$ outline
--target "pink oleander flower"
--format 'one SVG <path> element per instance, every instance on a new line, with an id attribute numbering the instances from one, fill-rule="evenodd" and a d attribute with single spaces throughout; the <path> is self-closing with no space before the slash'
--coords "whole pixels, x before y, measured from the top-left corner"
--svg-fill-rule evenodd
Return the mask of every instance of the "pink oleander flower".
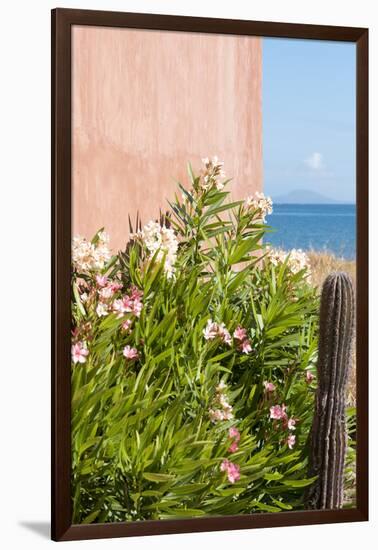
<path id="1" fill-rule="evenodd" d="M 116 292 L 122 289 L 123 285 L 120 283 L 115 281 L 111 281 L 108 285 L 110 289 L 114 292 Z"/>
<path id="2" fill-rule="evenodd" d="M 252 346 L 250 341 L 247 335 L 247 329 L 244 328 L 239 325 L 235 330 L 233 336 L 235 339 L 239 341 L 237 346 L 239 350 L 246 354 L 248 354 L 253 351 L 252 350 Z"/>
<path id="3" fill-rule="evenodd" d="M 229 446 L 227 450 L 229 451 L 227 452 L 233 453 L 237 451 L 238 449 L 238 443 L 235 441 L 233 441 L 230 446 Z"/>
<path id="4" fill-rule="evenodd" d="M 247 339 L 247 330 L 244 328 L 240 326 L 238 326 L 235 330 L 233 335 L 235 339 L 242 341 L 246 339 Z"/>
<path id="5" fill-rule="evenodd" d="M 220 469 L 222 472 L 226 472 L 227 474 L 228 480 L 232 483 L 234 483 L 240 479 L 240 467 L 236 464 L 233 463 L 226 459 L 224 459 L 221 464 Z"/>
<path id="6" fill-rule="evenodd" d="M 117 317 L 119 318 L 123 316 L 124 312 L 123 300 L 121 299 L 115 299 L 112 305 L 113 312 L 118 313 Z"/>
<path id="7" fill-rule="evenodd" d="M 271 382 L 267 381 L 264 381 L 263 383 L 265 390 L 267 393 L 274 392 L 276 390 L 276 386 Z"/>
<path id="8" fill-rule="evenodd" d="M 132 320 L 128 319 L 122 323 L 121 327 L 123 331 L 128 332 L 130 331 L 132 324 Z"/>
<path id="9" fill-rule="evenodd" d="M 292 418 L 290 418 L 291 419 L 288 419 L 287 423 L 287 427 L 289 430 L 293 430 L 297 429 L 295 427 L 296 423 L 296 419 Z"/>
<path id="10" fill-rule="evenodd" d="M 315 377 L 308 369 L 306 372 L 306 383 L 310 384 L 314 379 Z"/>
<path id="11" fill-rule="evenodd" d="M 223 471 L 227 471 L 228 467 L 230 463 L 231 462 L 227 459 L 224 459 L 221 464 L 220 466 L 220 470 Z"/>
<path id="12" fill-rule="evenodd" d="M 133 299 L 130 295 L 126 295 L 119 299 L 114 300 L 113 305 L 113 311 L 119 314 L 116 317 L 120 318 L 126 313 L 132 313 L 139 318 L 143 306 L 142 302 L 138 299 Z"/>
<path id="13" fill-rule="evenodd" d="M 130 292 L 131 298 L 134 300 L 140 301 L 142 299 L 143 295 L 143 291 L 139 289 L 135 286 L 133 286 L 132 288 L 131 286 Z"/>
<path id="14" fill-rule="evenodd" d="M 101 288 L 105 287 L 107 285 L 108 281 L 108 277 L 106 275 L 100 276 L 102 275 L 97 275 L 96 278 L 97 285 Z"/>
<path id="15" fill-rule="evenodd" d="M 245 339 L 247 340 L 243 340 L 240 346 L 243 353 L 248 354 L 252 351 L 252 347 L 250 341 L 251 340 Z"/>
<path id="16" fill-rule="evenodd" d="M 285 405 L 279 406 L 281 405 L 272 405 L 274 406 L 270 407 L 270 418 L 273 419 L 277 420 L 282 419 L 286 417 L 286 413 L 285 412 L 286 407 Z"/>
<path id="17" fill-rule="evenodd" d="M 126 359 L 133 360 L 139 358 L 139 354 L 136 348 L 134 348 L 128 345 L 127 344 L 123 350 L 123 354 Z"/>
<path id="18" fill-rule="evenodd" d="M 134 301 L 130 296 L 126 295 L 122 297 L 122 303 L 123 311 L 127 313 L 132 312 L 134 307 Z"/>
<path id="19" fill-rule="evenodd" d="M 75 364 L 78 363 L 85 363 L 86 361 L 86 357 L 88 356 L 89 352 L 86 348 L 84 343 L 83 342 L 79 342 L 73 345 L 72 344 L 71 351 L 72 359 Z"/>
<path id="20" fill-rule="evenodd" d="M 141 301 L 138 300 L 140 299 L 134 299 L 133 302 L 132 309 L 132 313 L 137 317 L 139 317 L 143 308 L 143 305 Z"/>
<path id="21" fill-rule="evenodd" d="M 240 440 L 240 433 L 238 429 L 232 426 L 229 430 L 229 438 L 233 440 L 229 447 L 228 448 L 228 452 L 233 453 L 237 451 L 238 449 L 238 443 Z"/>
<path id="22" fill-rule="evenodd" d="M 235 440 L 235 441 L 239 441 L 240 439 L 240 434 L 239 430 L 235 427 L 231 427 L 229 430 L 229 437 Z"/>
<path id="23" fill-rule="evenodd" d="M 296 436 L 293 434 L 289 434 L 287 438 L 286 442 L 290 450 L 291 449 L 294 447 L 296 440 Z"/>

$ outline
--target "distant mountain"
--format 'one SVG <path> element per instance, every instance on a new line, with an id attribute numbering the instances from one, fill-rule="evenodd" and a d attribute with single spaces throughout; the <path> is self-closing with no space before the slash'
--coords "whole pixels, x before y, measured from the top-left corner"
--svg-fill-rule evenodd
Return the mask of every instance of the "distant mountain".
<path id="1" fill-rule="evenodd" d="M 279 204 L 345 204 L 349 201 L 340 201 L 332 199 L 314 191 L 308 190 L 294 190 L 284 195 L 278 196 L 273 198 L 273 202 Z"/>

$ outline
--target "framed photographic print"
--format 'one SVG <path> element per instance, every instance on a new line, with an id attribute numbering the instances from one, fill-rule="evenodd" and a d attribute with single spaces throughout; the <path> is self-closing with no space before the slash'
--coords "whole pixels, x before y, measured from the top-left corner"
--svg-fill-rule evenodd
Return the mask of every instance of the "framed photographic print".
<path id="1" fill-rule="evenodd" d="M 52 16 L 52 539 L 66 540 L 368 520 L 368 80 L 368 29 L 63 9 L 55 9 Z"/>

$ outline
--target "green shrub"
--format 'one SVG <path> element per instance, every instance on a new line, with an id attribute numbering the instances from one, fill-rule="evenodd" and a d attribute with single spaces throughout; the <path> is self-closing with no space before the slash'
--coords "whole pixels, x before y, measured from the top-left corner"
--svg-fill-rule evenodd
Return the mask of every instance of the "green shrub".
<path id="1" fill-rule="evenodd" d="M 272 207 L 268 199 L 259 194 L 244 201 L 230 202 L 219 163 L 206 159 L 204 172 L 196 177 L 189 168 L 190 190 L 178 185 L 183 199 L 176 197 L 167 214 L 133 234 L 124 252 L 110 258 L 104 231 L 99 231 L 90 243 L 78 237 L 73 244 L 72 307 L 73 328 L 72 361 L 72 482 L 73 522 L 82 523 L 190 517 L 301 509 L 304 489 L 312 480 L 306 477 L 309 430 L 312 422 L 314 390 L 313 376 L 317 350 L 317 321 L 318 299 L 309 282 L 309 272 L 303 256 L 294 253 L 288 256 L 266 247 L 270 229 L 264 222 Z"/>

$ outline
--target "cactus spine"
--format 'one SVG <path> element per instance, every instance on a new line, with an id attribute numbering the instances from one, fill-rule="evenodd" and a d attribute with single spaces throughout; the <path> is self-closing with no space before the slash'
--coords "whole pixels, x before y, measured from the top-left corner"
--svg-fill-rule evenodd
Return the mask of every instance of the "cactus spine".
<path id="1" fill-rule="evenodd" d="M 347 434 L 346 430 L 345 409 L 345 395 L 352 356 L 351 352 L 354 333 L 354 294 L 352 281 L 347 273 L 337 272 L 329 275 L 323 285 L 320 310 L 319 347 L 317 370 L 318 374 L 318 385 L 316 394 L 315 411 L 311 435 L 310 456 L 310 476 L 318 476 L 316 481 L 309 488 L 305 497 L 306 507 L 312 509 L 331 509 L 343 507 L 343 481 Z"/>

